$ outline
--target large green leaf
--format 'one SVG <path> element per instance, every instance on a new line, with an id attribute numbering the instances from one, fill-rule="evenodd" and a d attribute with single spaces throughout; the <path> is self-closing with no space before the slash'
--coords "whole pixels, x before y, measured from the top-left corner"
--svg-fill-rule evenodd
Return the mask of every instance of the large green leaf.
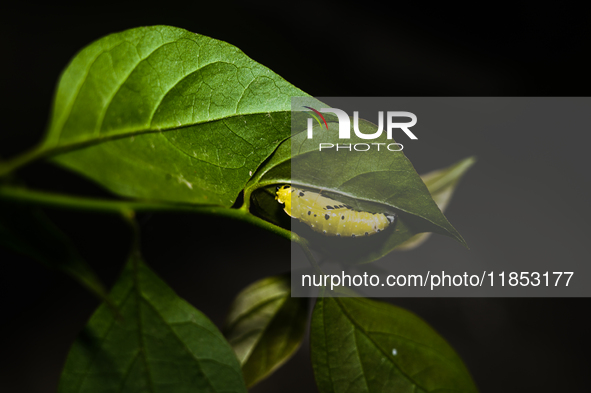
<path id="1" fill-rule="evenodd" d="M 118 319 L 102 305 L 96 311 L 74 344 L 68 356 L 58 389 L 58 393 L 145 392 L 182 393 L 191 392 L 246 392 L 238 361 L 230 346 L 218 330 L 207 317 L 180 298 L 159 278 L 139 260 L 139 256 L 133 256 L 110 294 L 123 316 Z"/>
<path id="2" fill-rule="evenodd" d="M 446 168 L 430 172 L 421 176 L 431 195 L 442 212 L 444 212 L 449 204 L 459 182 L 464 175 L 476 161 L 474 157 L 468 157 Z M 417 247 L 426 241 L 429 237 L 431 233 L 422 233 L 414 236 L 396 248 L 398 250 L 410 250 Z"/>
<path id="3" fill-rule="evenodd" d="M 351 392 L 360 393 L 373 392 L 377 393 L 390 392 L 409 393 L 424 392 L 469 393 L 477 390 L 464 364 L 452 348 L 429 326 L 414 314 L 389 304 L 361 298 L 326 298 L 318 298 L 312 317 L 311 332 L 311 344 L 312 362 L 317 384 L 321 393 L 332 393 Z"/>
<path id="4" fill-rule="evenodd" d="M 79 254 L 68 237 L 56 227 L 41 209 L 16 203 L 8 203 L 4 201 L 0 204 L 0 245 L 31 257 L 49 267 L 63 271 L 79 282 L 94 294 L 103 299 L 108 299 L 106 291 L 101 282 L 93 270 Z"/>
<path id="5" fill-rule="evenodd" d="M 166 25 L 132 29 L 105 37 L 84 48 L 72 61 L 62 75 L 58 86 L 48 134 L 37 155 L 53 155 L 56 162 L 92 178 L 114 192 L 124 196 L 171 201 L 230 206 L 256 169 L 290 133 L 290 97 L 307 95 L 267 68 L 255 62 L 233 45 Z"/>
<path id="6" fill-rule="evenodd" d="M 248 387 L 252 386 L 269 375 L 291 357 L 301 343 L 305 330 L 308 313 L 308 298 L 292 298 L 291 293 L 289 276 L 278 276 L 266 278 L 256 282 L 245 289 L 235 299 L 228 317 L 228 325 L 226 335 L 229 341 L 242 365 L 243 374 Z"/>
<path id="7" fill-rule="evenodd" d="M 334 149 L 319 151 L 318 142 L 338 144 L 344 142 L 338 139 L 338 124 L 329 122 L 327 132 L 315 126 L 313 139 L 307 139 L 307 132 L 300 132 L 281 144 L 271 157 L 255 174 L 247 186 L 246 196 L 251 198 L 256 208 L 264 212 L 262 216 L 278 224 L 282 223 L 285 215 L 274 200 L 275 186 L 288 182 L 320 191 L 324 194 L 361 210 L 377 212 L 392 212 L 398 214 L 399 220 L 394 229 L 366 238 L 349 239 L 323 236 L 316 236 L 307 227 L 292 220 L 291 227 L 301 235 L 308 238 L 320 248 L 328 249 L 332 258 L 344 261 L 359 263 L 368 262 L 382 257 L 418 233 L 433 232 L 450 236 L 465 245 L 464 240 L 444 216 L 412 165 L 402 152 L 385 151 L 383 146 L 379 152 L 375 147 L 369 151 L 359 152 L 338 151 Z M 359 120 L 360 131 L 367 134 L 375 132 L 376 126 L 368 121 Z M 384 135 L 371 143 L 395 143 Z M 367 141 L 352 137 L 347 143 L 367 143 Z"/>

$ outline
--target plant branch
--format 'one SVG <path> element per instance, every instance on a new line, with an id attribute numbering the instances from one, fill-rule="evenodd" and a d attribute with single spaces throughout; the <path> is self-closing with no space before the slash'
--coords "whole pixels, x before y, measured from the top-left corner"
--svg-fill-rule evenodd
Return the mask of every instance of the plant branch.
<path id="1" fill-rule="evenodd" d="M 292 239 L 290 239 L 300 245 L 306 257 L 318 275 L 322 275 L 324 274 L 310 250 L 308 242 L 306 239 L 301 237 L 294 233 L 292 233 Z"/>
<path id="2" fill-rule="evenodd" d="M 47 151 L 40 146 L 34 148 L 7 161 L 0 162 L 0 177 L 5 176 L 15 171 L 15 170 L 43 157 L 47 154 Z"/>
<path id="3" fill-rule="evenodd" d="M 152 201 L 146 201 L 114 200 L 74 196 L 15 187 L 6 186 L 0 188 L 0 199 L 8 200 L 18 203 L 32 204 L 44 206 L 103 213 L 120 214 L 127 214 L 131 211 L 140 212 L 156 211 L 171 212 L 181 212 L 210 215 L 221 216 L 237 220 L 243 221 L 271 232 L 289 240 L 293 240 L 292 232 L 262 219 L 243 209 L 235 209 L 218 206 L 180 204 Z"/>
<path id="4" fill-rule="evenodd" d="M 273 224 L 254 215 L 242 207 L 238 209 L 217 206 L 177 204 L 153 201 L 140 201 L 114 200 L 73 196 L 18 187 L 5 186 L 0 188 L 0 200 L 7 200 L 16 203 L 31 204 L 43 206 L 121 215 L 128 220 L 133 221 L 134 212 L 148 212 L 157 211 L 180 212 L 220 216 L 242 221 L 261 228 L 301 245 L 305 255 L 318 274 L 324 274 L 309 249 L 307 240 L 288 230 Z"/>

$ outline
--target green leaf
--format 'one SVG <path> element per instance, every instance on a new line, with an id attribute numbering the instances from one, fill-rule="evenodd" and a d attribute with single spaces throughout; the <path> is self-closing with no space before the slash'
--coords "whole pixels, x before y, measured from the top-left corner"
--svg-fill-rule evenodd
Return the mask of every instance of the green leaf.
<path id="1" fill-rule="evenodd" d="M 289 183 L 321 191 L 325 195 L 364 211 L 397 213 L 399 219 L 394 230 L 387 230 L 377 235 L 352 240 L 324 236 L 320 238 L 305 226 L 291 219 L 291 228 L 310 240 L 312 247 L 328 249 L 331 258 L 352 263 L 364 263 L 379 259 L 418 233 L 433 232 L 449 236 L 466 245 L 462 237 L 444 216 L 413 166 L 403 153 L 372 149 L 362 152 L 345 152 L 334 149 L 319 151 L 318 142 L 338 144 L 343 142 L 338 138 L 338 124 L 329 122 L 328 131 L 323 131 L 319 126 L 314 129 L 314 140 L 307 138 L 307 132 L 300 132 L 280 145 L 270 158 L 255 174 L 247 185 L 245 196 L 253 201 L 255 208 L 265 212 L 262 216 L 277 224 L 281 223 L 286 213 L 273 205 L 275 185 Z M 367 134 L 376 132 L 377 126 L 365 120 L 359 120 L 360 131 Z M 389 144 L 395 142 L 384 135 L 371 142 Z M 368 142 L 352 136 L 350 144 Z"/>
<path id="2" fill-rule="evenodd" d="M 68 237 L 59 230 L 50 220 L 40 208 L 11 203 L 1 202 L 0 207 L 0 245 L 26 255 L 40 262 L 48 267 L 60 270 L 69 275 L 101 299 L 109 301 L 105 288 L 92 269 L 78 253 Z"/>
<path id="3" fill-rule="evenodd" d="M 121 311 L 122 318 L 118 319 L 101 304 L 73 345 L 68 356 L 58 389 L 58 393 L 145 392 L 182 393 L 189 392 L 246 392 L 238 361 L 231 348 L 218 330 L 207 317 L 180 298 L 136 256 L 132 256 L 110 295 Z"/>
<path id="4" fill-rule="evenodd" d="M 456 188 L 460 180 L 476 161 L 475 157 L 468 157 L 446 168 L 430 172 L 421 176 L 431 195 L 442 212 L 444 212 L 452 198 Z M 431 233 L 422 233 L 414 236 L 396 248 L 398 250 L 410 250 L 417 247 L 426 241 L 429 237 Z"/>
<path id="5" fill-rule="evenodd" d="M 250 177 L 260 165 L 290 133 L 290 97 L 307 95 L 267 68 L 255 62 L 237 48 L 224 42 L 169 26 L 154 26 L 131 29 L 99 39 L 78 53 L 61 76 L 58 86 L 48 134 L 41 148 L 32 155 L 53 155 L 55 162 L 88 176 L 119 195 L 147 199 L 231 206 Z"/>
<path id="6" fill-rule="evenodd" d="M 414 314 L 389 304 L 362 298 L 334 298 L 327 297 L 318 299 L 313 313 L 311 327 L 311 345 L 312 363 L 318 387 L 321 393 L 331 393 L 352 392 L 358 393 L 371 392 L 379 393 L 388 392 L 410 393 L 423 392 L 469 393 L 477 390 L 464 364 L 452 348 L 429 326 Z"/>
<path id="7" fill-rule="evenodd" d="M 242 370 L 247 386 L 252 386 L 272 373 L 292 356 L 299 347 L 304 335 L 308 312 L 308 298 L 292 298 L 291 293 L 289 276 L 277 276 L 263 279 L 254 283 L 242 291 L 235 300 L 228 317 L 227 330 L 226 335 L 238 358 L 242 365 Z"/>

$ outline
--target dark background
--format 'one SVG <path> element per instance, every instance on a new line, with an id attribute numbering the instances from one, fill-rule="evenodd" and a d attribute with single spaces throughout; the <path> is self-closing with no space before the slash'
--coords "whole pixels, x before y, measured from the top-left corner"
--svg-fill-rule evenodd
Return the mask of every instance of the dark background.
<path id="1" fill-rule="evenodd" d="M 213 6 L 167 2 L 157 6 L 146 3 L 70 7 L 29 3 L 18 8 L 4 8 L 0 25 L 2 90 L 0 156 L 6 158 L 33 146 L 43 134 L 57 77 L 75 53 L 90 42 L 110 33 L 144 25 L 168 24 L 229 42 L 303 90 L 317 96 L 589 96 L 591 85 L 589 76 L 587 14 L 573 8 L 484 4 L 472 8 L 401 4 L 394 3 L 390 8 L 373 1 L 362 2 L 266 4 L 214 2 Z M 433 325 L 461 354 L 482 392 L 586 391 L 590 344 L 587 321 L 590 299 L 466 299 L 427 299 L 389 299 L 393 303 L 412 310 Z M 154 214 L 140 216 L 143 232 L 143 252 L 148 263 L 183 297 L 211 318 L 220 328 L 233 297 L 240 289 L 259 278 L 289 270 L 289 244 L 280 238 L 236 222 L 194 216 Z M 25 258 L 0 249 L 0 295 L 4 301 L 0 319 L 0 392 L 54 392 L 69 346 L 99 302 L 69 278 Z M 552 194 L 552 198 L 532 192 L 534 208 L 504 224 L 507 228 L 521 225 L 546 211 L 566 211 L 559 226 L 548 223 L 548 231 L 563 231 L 570 221 L 585 229 L 575 240 L 583 242 L 589 232 L 585 193 L 574 191 L 589 184 L 584 139 L 560 131 L 553 135 L 530 135 L 535 147 L 525 150 L 502 149 L 498 143 L 511 144 L 491 136 L 475 136 L 481 142 L 476 146 L 457 144 L 458 149 L 422 157 L 419 148 L 408 155 L 420 173 L 450 164 L 467 154 L 478 154 L 482 161 L 465 177 L 446 215 L 474 248 L 505 228 L 464 207 L 474 205 L 478 182 L 488 175 L 489 181 L 525 176 L 491 170 L 494 165 L 481 157 L 499 158 L 534 171 L 538 162 L 553 160 L 561 176 L 536 176 Z M 112 284 L 125 260 L 130 233 L 118 218 L 89 213 L 48 211 L 106 283 Z M 307 340 L 294 358 L 252 391 L 259 392 L 315 391 Z M 19 172 L 30 186 L 58 191 L 102 196 L 107 193 L 92 184 L 49 165 L 36 164 Z M 505 247 L 502 235 L 498 247 L 504 258 L 529 258 L 527 247 L 544 249 L 548 244 L 522 233 L 526 247 Z M 431 238 L 415 255 L 432 255 L 460 245 L 439 236 Z M 572 258 L 567 244 L 552 244 L 552 258 Z M 511 195 L 501 193 L 504 204 L 511 204 Z M 526 181 L 521 196 L 527 196 L 530 189 Z M 484 210 L 493 199 L 479 203 Z"/>

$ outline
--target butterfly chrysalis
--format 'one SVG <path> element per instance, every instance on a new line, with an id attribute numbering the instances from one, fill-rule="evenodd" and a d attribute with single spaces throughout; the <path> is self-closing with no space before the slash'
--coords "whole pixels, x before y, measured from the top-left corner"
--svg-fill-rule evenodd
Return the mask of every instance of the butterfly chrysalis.
<path id="1" fill-rule="evenodd" d="M 310 226 L 314 231 L 333 236 L 346 236 L 350 237 L 367 236 L 380 232 L 390 225 L 395 225 L 397 218 L 396 214 L 376 213 L 357 211 L 345 204 L 312 191 L 296 188 L 289 185 L 277 186 L 276 199 L 280 204 L 284 204 L 284 211 L 290 216 Z"/>

